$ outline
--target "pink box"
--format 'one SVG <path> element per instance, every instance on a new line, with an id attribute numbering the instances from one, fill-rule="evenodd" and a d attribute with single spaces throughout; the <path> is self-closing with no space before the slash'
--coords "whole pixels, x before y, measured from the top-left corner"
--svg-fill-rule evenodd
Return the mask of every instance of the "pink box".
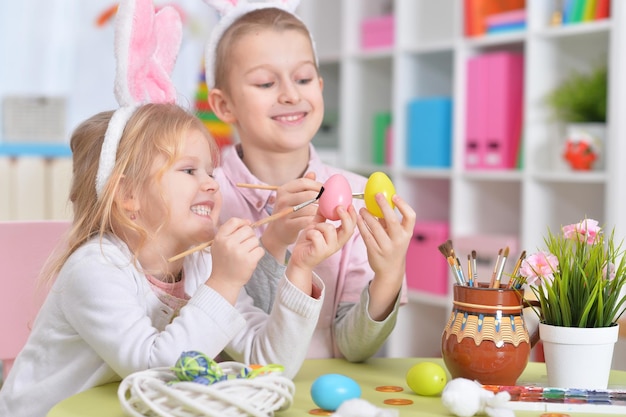
<path id="1" fill-rule="evenodd" d="M 386 15 L 367 18 L 361 22 L 361 45 L 363 49 L 368 49 L 392 46 L 394 43 L 395 20 L 393 15 Z"/>
<path id="2" fill-rule="evenodd" d="M 406 258 L 406 267 L 407 285 L 409 289 L 443 295 L 447 294 L 449 285 L 449 267 L 447 261 L 439 251 L 438 246 L 445 242 L 449 236 L 449 226 L 447 222 L 441 222 L 434 221 L 430 222 L 416 222 L 413 237 L 409 245 Z"/>

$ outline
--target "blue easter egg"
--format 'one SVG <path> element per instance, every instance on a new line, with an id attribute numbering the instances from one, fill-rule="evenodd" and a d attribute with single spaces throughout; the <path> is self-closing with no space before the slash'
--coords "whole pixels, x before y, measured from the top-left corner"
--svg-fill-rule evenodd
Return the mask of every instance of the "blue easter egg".
<path id="1" fill-rule="evenodd" d="M 313 383 L 311 387 L 311 395 L 314 402 L 319 408 L 330 411 L 335 411 L 344 401 L 355 398 L 361 397 L 361 388 L 354 380 L 346 376 L 339 374 L 326 374 L 317 378 Z"/>

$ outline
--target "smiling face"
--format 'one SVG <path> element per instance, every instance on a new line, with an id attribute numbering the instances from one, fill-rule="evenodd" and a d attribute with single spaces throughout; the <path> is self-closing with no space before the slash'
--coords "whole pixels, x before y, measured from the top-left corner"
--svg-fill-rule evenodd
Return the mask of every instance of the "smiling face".
<path id="1" fill-rule="evenodd" d="M 257 151 L 270 150 L 274 152 L 284 152 L 305 149 L 321 125 L 324 110 L 322 92 L 323 83 L 318 73 L 310 39 L 305 33 L 293 29 L 279 30 L 268 28 L 243 34 L 234 44 L 230 51 L 230 64 L 224 94 L 225 120 L 236 125 L 240 139 L 245 148 Z"/>
<path id="2" fill-rule="evenodd" d="M 168 166 L 165 155 L 158 157 L 153 161 L 151 176 L 158 179 L 150 184 L 143 198 L 142 206 L 150 209 L 142 211 L 141 220 L 147 228 L 158 228 L 158 235 L 169 241 L 163 246 L 184 248 L 213 239 L 218 222 L 222 201 L 218 183 L 213 179 L 214 162 L 208 138 L 202 132 L 192 129 L 183 135 L 176 159 Z"/>

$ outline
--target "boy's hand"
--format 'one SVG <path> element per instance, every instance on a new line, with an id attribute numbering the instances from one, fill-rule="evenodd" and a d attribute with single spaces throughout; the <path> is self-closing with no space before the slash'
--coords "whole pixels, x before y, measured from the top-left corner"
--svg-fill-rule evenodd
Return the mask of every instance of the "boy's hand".
<path id="1" fill-rule="evenodd" d="M 218 229 L 211 247 L 212 261 L 212 270 L 210 278 L 206 284 L 217 291 L 230 302 L 234 304 L 242 287 L 248 282 L 259 261 L 265 253 L 254 231 L 250 226 L 250 221 L 236 218 L 231 218 Z"/>
<path id="2" fill-rule="evenodd" d="M 312 286 L 312 271 L 322 261 L 341 249 L 353 234 L 356 226 L 357 218 L 356 209 L 351 205 L 346 209 L 338 206 L 337 212 L 342 224 L 336 228 L 332 223 L 327 223 L 322 215 L 316 215 L 312 224 L 305 228 L 299 236 L 290 258 L 286 273 L 289 280 L 307 294 L 311 294 Z"/>
<path id="3" fill-rule="evenodd" d="M 301 230 L 302 230 L 313 222 L 316 213 L 317 207 L 312 204 L 276 221 L 269 223 L 263 234 L 262 239 L 263 244 L 267 251 L 277 259 L 282 260 L 285 258 L 287 247 L 295 242 Z M 274 207 L 274 212 L 278 212 L 287 207 L 292 207 L 314 198 L 319 194 L 322 184 L 315 180 L 315 173 L 306 173 L 304 177 L 291 181 L 279 187 L 276 194 L 276 201 Z"/>
<path id="4" fill-rule="evenodd" d="M 414 210 L 403 200 L 397 195 L 392 196 L 392 201 L 399 210 L 402 216 L 401 221 L 383 195 L 379 192 L 375 197 L 384 217 L 379 220 L 364 208 L 360 210 L 360 215 L 357 224 L 367 249 L 369 263 L 375 274 L 369 288 L 370 296 L 369 313 L 373 320 L 383 320 L 390 314 L 402 286 L 406 265 L 406 253 L 413 234 L 416 217 Z"/>

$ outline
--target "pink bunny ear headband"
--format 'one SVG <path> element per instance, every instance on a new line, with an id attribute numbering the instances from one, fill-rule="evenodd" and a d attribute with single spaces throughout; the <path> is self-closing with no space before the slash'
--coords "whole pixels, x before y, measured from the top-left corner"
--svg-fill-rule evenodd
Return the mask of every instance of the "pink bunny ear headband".
<path id="1" fill-rule="evenodd" d="M 215 65 L 217 45 L 225 32 L 238 18 L 252 11 L 267 8 L 276 8 L 281 9 L 299 18 L 295 12 L 300 0 L 202 0 L 207 4 L 217 10 L 220 16 L 219 22 L 213 29 L 205 48 L 205 75 L 208 88 L 211 89 L 215 86 Z M 317 65 L 317 56 L 315 50 L 315 44 L 311 35 L 311 41 Z"/>
<path id="2" fill-rule="evenodd" d="M 113 170 L 115 163 L 117 148 L 126 124 L 135 111 L 143 103 L 176 103 L 176 92 L 170 78 L 182 40 L 182 24 L 180 14 L 172 7 L 163 7 L 156 14 L 152 0 L 121 0 L 116 17 L 115 38 L 116 74 L 114 92 L 120 107 L 113 115 L 109 123 L 102 146 L 95 186 L 98 197 L 101 197 L 102 192 Z"/>

